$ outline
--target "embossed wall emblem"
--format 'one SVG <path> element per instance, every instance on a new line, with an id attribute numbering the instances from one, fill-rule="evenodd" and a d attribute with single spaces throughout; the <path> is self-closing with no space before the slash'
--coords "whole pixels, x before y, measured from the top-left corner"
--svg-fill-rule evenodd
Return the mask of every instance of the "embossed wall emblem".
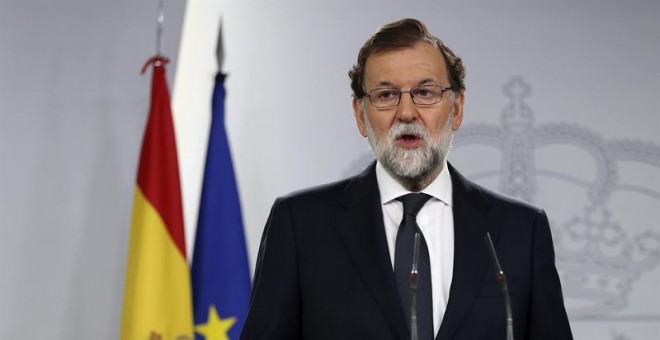
<path id="1" fill-rule="evenodd" d="M 548 205 L 555 242 L 557 265 L 561 278 L 570 319 L 590 318 L 622 311 L 628 304 L 627 298 L 638 278 L 657 267 L 660 260 L 660 236 L 658 219 L 640 217 L 636 219 L 620 217 L 617 210 L 627 208 L 620 203 L 660 208 L 660 146 L 638 140 L 608 140 L 587 128 L 567 123 L 534 124 L 533 112 L 524 99 L 531 94 L 531 88 L 521 77 L 514 77 L 504 88 L 504 93 L 510 100 L 501 113 L 501 125 L 476 123 L 464 125 L 455 137 L 454 146 L 456 150 L 473 145 L 484 145 L 501 151 L 500 164 L 494 169 L 486 164 L 475 173 L 466 175 L 479 182 L 486 182 L 490 178 L 491 187 L 512 196 L 543 206 Z M 655 173 L 656 183 L 635 182 L 635 172 L 639 170 Z M 621 199 L 622 193 L 628 200 Z"/>

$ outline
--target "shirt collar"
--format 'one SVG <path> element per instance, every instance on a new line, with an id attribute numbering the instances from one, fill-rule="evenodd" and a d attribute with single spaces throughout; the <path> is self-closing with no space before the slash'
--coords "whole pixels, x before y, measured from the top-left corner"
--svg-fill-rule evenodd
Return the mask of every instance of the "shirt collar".
<path id="1" fill-rule="evenodd" d="M 376 165 L 376 174 L 381 200 L 381 204 L 389 203 L 399 197 L 412 192 L 404 187 L 391 176 L 384 168 L 379 161 Z M 441 172 L 432 183 L 420 191 L 441 201 L 450 206 L 453 206 L 452 195 L 452 184 L 450 174 L 449 174 L 447 162 L 445 161 Z"/>

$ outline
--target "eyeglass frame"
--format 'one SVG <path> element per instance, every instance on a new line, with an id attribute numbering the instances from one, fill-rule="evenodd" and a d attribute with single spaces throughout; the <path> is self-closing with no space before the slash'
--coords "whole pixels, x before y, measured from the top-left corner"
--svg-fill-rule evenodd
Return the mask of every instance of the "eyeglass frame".
<path id="1" fill-rule="evenodd" d="M 434 85 L 426 84 L 413 87 L 406 91 L 402 91 L 402 90 L 398 88 L 388 87 L 381 87 L 375 88 L 366 93 L 363 97 L 368 97 L 370 103 L 374 108 L 379 109 L 388 109 L 396 107 L 400 104 L 403 93 L 409 93 L 410 96 L 413 103 L 418 106 L 427 107 L 434 105 L 442 101 L 444 92 L 451 90 L 454 90 L 452 86 L 447 87 L 443 87 L 440 85 Z M 389 106 L 380 107 L 375 105 L 372 100 L 371 94 L 375 91 L 381 90 L 385 90 L 385 89 L 397 91 L 399 94 L 396 103 Z M 440 98 L 437 102 L 426 104 L 420 104 L 415 101 L 415 97 L 413 91 L 417 90 L 426 87 L 436 87 L 440 89 Z"/>

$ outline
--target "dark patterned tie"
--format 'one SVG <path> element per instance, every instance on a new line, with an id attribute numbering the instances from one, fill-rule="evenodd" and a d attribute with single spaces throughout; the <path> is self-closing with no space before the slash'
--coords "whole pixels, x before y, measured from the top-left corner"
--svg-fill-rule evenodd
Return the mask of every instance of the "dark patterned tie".
<path id="1" fill-rule="evenodd" d="M 401 304 L 407 324 L 410 328 L 411 312 L 411 273 L 413 258 L 413 250 L 415 234 L 419 228 L 416 219 L 418 213 L 426 202 L 431 198 L 428 194 L 417 193 L 402 196 L 396 199 L 403 203 L 403 218 L 397 233 L 395 252 L 394 271 Z M 418 264 L 417 289 L 417 318 L 418 340 L 430 340 L 434 338 L 430 262 L 428 250 L 425 240 L 420 229 L 420 243 Z"/>

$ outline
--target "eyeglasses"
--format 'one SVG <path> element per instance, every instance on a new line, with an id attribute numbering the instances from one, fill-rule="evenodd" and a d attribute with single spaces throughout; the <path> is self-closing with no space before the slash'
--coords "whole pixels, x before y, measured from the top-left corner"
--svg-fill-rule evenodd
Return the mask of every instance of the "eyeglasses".
<path id="1" fill-rule="evenodd" d="M 400 89 L 392 88 L 379 88 L 371 90 L 366 96 L 375 108 L 384 109 L 391 108 L 399 105 L 401 97 L 403 93 L 409 93 L 414 104 L 421 106 L 429 106 L 437 103 L 441 101 L 443 92 L 453 89 L 450 87 L 444 88 L 438 85 L 421 85 L 423 86 L 414 87 L 407 91 L 401 91 Z"/>

